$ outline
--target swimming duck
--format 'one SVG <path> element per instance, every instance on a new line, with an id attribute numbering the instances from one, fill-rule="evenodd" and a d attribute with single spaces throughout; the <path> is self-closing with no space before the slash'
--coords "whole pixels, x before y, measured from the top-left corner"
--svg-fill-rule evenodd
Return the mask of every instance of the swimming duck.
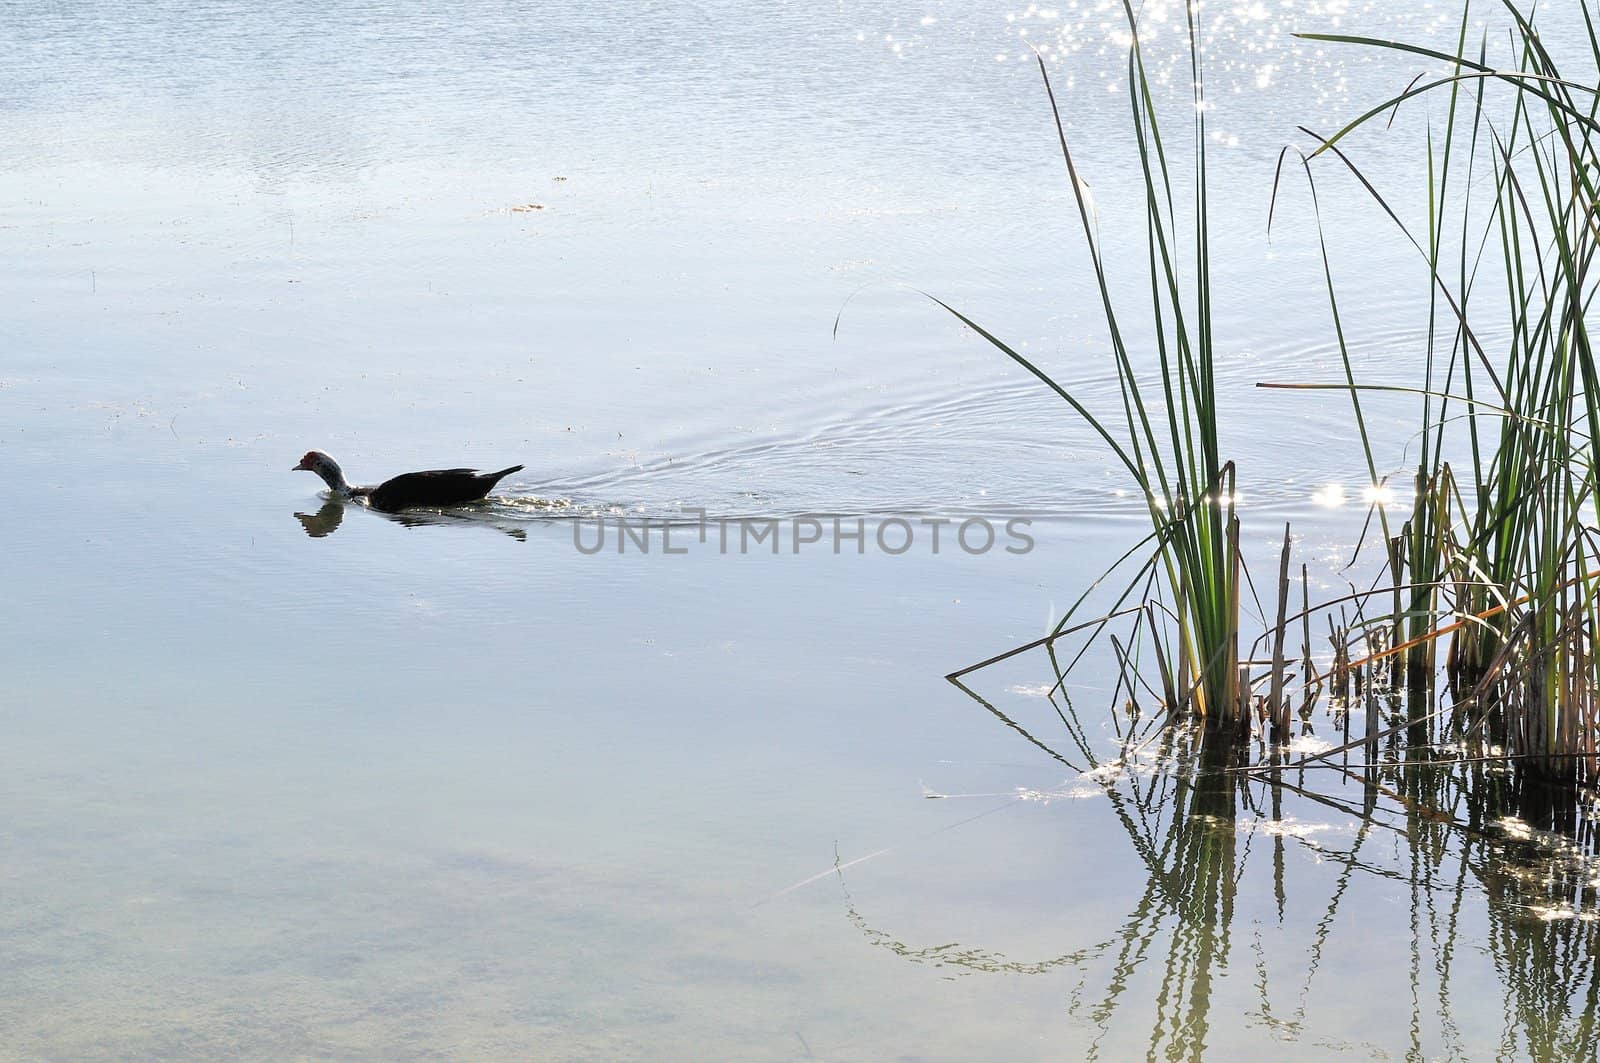
<path id="1" fill-rule="evenodd" d="M 344 498 L 365 498 L 373 508 L 393 513 L 408 508 L 449 506 L 482 499 L 505 476 L 523 469 L 523 465 L 515 465 L 499 471 L 486 473 L 464 468 L 422 471 L 399 475 L 376 486 L 352 486 L 346 480 L 338 463 L 324 452 L 313 450 L 306 453 L 292 471 L 312 471 L 321 477 L 336 496 Z"/>

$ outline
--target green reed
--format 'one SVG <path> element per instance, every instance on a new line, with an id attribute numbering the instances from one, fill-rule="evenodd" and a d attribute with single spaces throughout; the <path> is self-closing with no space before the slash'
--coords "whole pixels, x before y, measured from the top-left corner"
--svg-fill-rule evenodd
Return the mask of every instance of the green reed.
<path id="1" fill-rule="evenodd" d="M 1130 1 L 1123 9 L 1132 35 L 1127 74 L 1131 127 L 1137 150 L 1145 219 L 1144 278 L 1134 291 L 1153 325 L 1153 352 L 1134 351 L 1086 189 L 1042 57 L 1039 64 L 1098 291 L 1119 386 L 1121 424 L 1093 413 L 1048 373 L 977 323 L 941 301 L 945 308 L 1052 389 L 1098 434 L 1141 490 L 1152 524 L 1156 555 L 1151 559 L 1176 610 L 1178 672 L 1198 680 L 1182 693 L 1198 714 L 1223 725 L 1243 721 L 1238 675 L 1239 550 L 1233 466 L 1221 457 L 1216 403 L 1202 57 L 1195 9 L 1188 8 L 1189 59 L 1194 83 L 1193 157 L 1187 185 L 1174 178 L 1174 165 L 1139 44 L 1138 21 Z M 1180 223 L 1179 196 L 1192 197 L 1192 218 Z"/>
<path id="2" fill-rule="evenodd" d="M 1596 574 L 1592 572 L 1597 477 L 1591 441 L 1600 436 L 1600 386 L 1586 316 L 1595 292 L 1591 271 L 1600 241 L 1600 123 L 1596 122 L 1600 51 L 1587 1 L 1583 5 L 1590 64 L 1581 81 L 1563 75 L 1528 17 L 1510 0 L 1499 0 L 1511 23 L 1512 63 L 1497 68 L 1487 63 L 1487 41 L 1467 52 L 1468 3 L 1454 55 L 1399 41 L 1336 35 L 1306 35 L 1309 39 L 1370 47 L 1447 63 L 1450 73 L 1409 87 L 1321 141 L 1311 156 L 1331 155 L 1346 167 L 1423 255 L 1429 279 L 1428 349 L 1420 389 L 1356 385 L 1345 356 L 1349 391 L 1415 391 L 1423 396 L 1420 456 L 1411 513 L 1393 542 L 1396 586 L 1404 580 L 1411 592 L 1403 620 L 1412 685 L 1428 683 L 1434 671 L 1432 630 L 1456 629 L 1448 664 L 1458 687 L 1505 738 L 1511 753 L 1537 772 L 1562 776 L 1594 774 L 1596 662 Z M 1428 139 L 1428 233 L 1414 235 L 1341 145 L 1353 132 L 1388 117 L 1409 100 L 1442 92 L 1450 97 L 1441 151 Z M 1498 272 L 1505 291 L 1488 312 L 1471 296 L 1484 270 Z M 1503 350 L 1488 350 L 1479 337 L 1483 320 L 1497 314 L 1508 340 Z M 1465 423 L 1464 460 L 1453 465 L 1446 459 L 1456 409 Z M 1456 265 L 1447 276 L 1441 241 L 1446 228 L 1460 232 Z M 1488 207 L 1479 210 L 1469 189 L 1474 176 L 1488 174 Z M 1443 368 L 1434 357 L 1441 327 L 1452 336 Z M 1451 180 L 1467 181 L 1468 193 L 1453 196 Z M 1468 469 L 1471 483 L 1457 484 L 1457 469 Z"/>
<path id="3" fill-rule="evenodd" d="M 1391 616 L 1373 616 L 1378 587 L 1288 615 L 1289 546 L 1281 559 L 1275 623 L 1267 682 L 1252 673 L 1240 655 L 1241 560 L 1233 465 L 1221 458 L 1216 401 L 1202 51 L 1195 7 L 1186 8 L 1193 93 L 1192 158 L 1181 168 L 1167 140 L 1145 68 L 1133 6 L 1123 1 L 1132 40 L 1127 69 L 1130 126 L 1139 164 L 1145 234 L 1138 310 L 1154 350 L 1135 350 L 1126 316 L 1130 297 L 1117 289 L 1045 65 L 1039 64 L 1102 307 L 1121 400 L 1121 422 L 1092 412 L 1047 372 L 949 304 L 940 304 L 1052 389 L 1094 430 L 1137 484 L 1149 510 L 1153 552 L 1106 617 L 1077 627 L 1102 629 L 1109 616 L 1140 615 L 1132 639 L 1152 639 L 1168 716 L 1186 708 L 1215 724 L 1246 732 L 1255 714 L 1271 721 L 1276 742 L 1289 737 L 1285 635 L 1292 624 L 1302 628 L 1302 713 L 1322 684 L 1369 699 L 1369 734 L 1348 745 L 1377 741 L 1376 679 L 1410 690 L 1405 728 L 1414 742 L 1426 742 L 1446 724 L 1430 701 L 1447 635 L 1455 727 L 1489 729 L 1522 765 L 1549 776 L 1599 778 L 1600 592 L 1597 471 L 1592 441 L 1600 437 L 1600 373 L 1587 323 L 1600 235 L 1600 41 L 1586 0 L 1582 0 L 1589 56 L 1581 79 L 1564 75 L 1515 0 L 1494 0 L 1510 19 L 1510 62 L 1492 67 L 1487 37 L 1469 49 L 1472 0 L 1464 6 L 1453 53 L 1401 41 L 1310 33 L 1306 39 L 1382 50 L 1444 66 L 1374 106 L 1299 156 L 1309 187 L 1343 382 L 1281 385 L 1346 391 L 1374 488 L 1383 487 L 1363 405 L 1396 393 L 1421 399 L 1411 499 L 1405 508 L 1375 505 L 1392 592 Z M 1350 175 L 1417 252 L 1427 280 L 1426 342 L 1415 385 L 1361 383 L 1356 377 L 1318 199 L 1318 169 L 1329 161 Z M 1444 122 L 1425 144 L 1426 224 L 1411 226 L 1349 152 L 1353 134 L 1443 95 Z M 1310 613 L 1353 605 L 1356 620 L 1336 630 L 1336 667 L 1325 676 L 1311 674 Z M 1177 629 L 1171 654 L 1154 609 L 1124 608 L 1141 584 Z M 1131 695 L 1138 655 L 1115 647 Z M 1050 637 L 1062 636 L 1076 605 Z M 1256 707 L 1255 687 L 1271 691 Z"/>

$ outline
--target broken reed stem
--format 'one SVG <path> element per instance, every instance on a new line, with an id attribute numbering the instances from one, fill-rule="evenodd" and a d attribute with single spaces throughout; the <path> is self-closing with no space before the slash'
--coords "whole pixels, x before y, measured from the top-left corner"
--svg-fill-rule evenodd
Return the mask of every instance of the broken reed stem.
<path id="1" fill-rule="evenodd" d="M 1404 640 L 1402 595 L 1401 588 L 1403 581 L 1403 539 L 1397 536 L 1389 540 L 1388 546 L 1389 562 L 1393 587 L 1391 649 L 1399 646 Z M 1401 654 L 1395 653 L 1390 663 L 1390 688 L 1398 688 L 1401 668 Z"/>
<path id="2" fill-rule="evenodd" d="M 1378 733 L 1379 727 L 1377 698 L 1373 693 L 1367 693 L 1365 700 L 1365 754 L 1368 761 L 1372 762 L 1377 760 L 1378 748 Z"/>
<path id="3" fill-rule="evenodd" d="M 1184 692 L 1183 705 L 1188 705 L 1188 693 L 1191 689 L 1190 676 L 1190 666 L 1191 656 L 1184 629 L 1187 612 L 1187 582 L 1180 580 L 1177 597 L 1177 615 L 1179 619 L 1179 625 L 1177 649 L 1178 663 L 1178 690 Z"/>
<path id="4" fill-rule="evenodd" d="M 1160 631 L 1157 627 L 1153 609 L 1150 604 L 1146 603 L 1145 610 L 1163 690 L 1163 696 L 1167 713 L 1170 718 L 1176 716 L 1179 711 L 1179 703 L 1172 673 L 1169 665 Z"/>
<path id="5" fill-rule="evenodd" d="M 1345 665 L 1347 669 L 1360 667 L 1432 641 L 1480 621 L 1491 618 L 1515 606 L 1526 604 L 1534 598 L 1534 594 L 1529 593 L 1512 600 L 1475 613 L 1449 624 L 1385 650 L 1374 653 Z M 1578 576 L 1574 576 L 1558 585 L 1555 590 L 1563 589 L 1584 581 L 1600 578 L 1600 569 Z M 1326 675 L 1315 677 L 1319 682 L 1334 673 L 1331 669 Z"/>
<path id="6" fill-rule="evenodd" d="M 1302 563 L 1302 672 L 1302 717 L 1309 719 L 1320 691 L 1320 685 L 1313 691 L 1312 682 L 1313 670 L 1311 656 L 1311 643 L 1308 574 L 1308 567 Z"/>
<path id="7" fill-rule="evenodd" d="M 1119 665 L 1118 680 L 1112 692 L 1111 707 L 1114 720 L 1117 701 L 1125 684 L 1128 688 L 1130 701 L 1135 693 L 1130 676 L 1130 667 L 1128 659 L 1116 635 L 1111 633 L 1110 640 Z"/>
<path id="8" fill-rule="evenodd" d="M 1234 685 L 1244 688 L 1247 684 L 1239 684 L 1237 677 L 1239 670 L 1239 608 L 1241 580 L 1240 524 L 1237 515 L 1230 515 L 1227 527 L 1227 540 L 1229 567 L 1229 594 L 1232 605 L 1229 627 L 1224 643 L 1228 655 L 1225 673 Z M 1220 708 L 1223 715 L 1219 722 L 1237 724 L 1238 720 L 1229 720 L 1226 714 L 1237 710 L 1248 695 L 1243 688 L 1229 692 L 1234 696 L 1224 698 L 1225 705 Z M 1248 711 L 1238 713 L 1244 720 L 1248 721 Z"/>
<path id="9" fill-rule="evenodd" d="M 1275 743 L 1286 743 L 1289 739 L 1289 713 L 1283 690 L 1285 665 L 1284 648 L 1287 620 L 1291 550 L 1290 526 L 1286 521 L 1283 546 L 1280 558 L 1277 621 L 1273 635 L 1272 671 L 1268 707 L 1273 722 L 1272 737 Z"/>

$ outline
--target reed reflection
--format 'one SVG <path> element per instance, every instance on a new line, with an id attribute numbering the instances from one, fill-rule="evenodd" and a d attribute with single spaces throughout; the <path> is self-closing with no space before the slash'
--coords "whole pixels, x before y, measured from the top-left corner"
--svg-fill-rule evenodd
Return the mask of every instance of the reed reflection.
<path id="1" fill-rule="evenodd" d="M 1430 758 L 1398 740 L 1354 750 L 1358 758 L 1312 765 L 1194 728 L 1140 720 L 1137 711 L 1079 713 L 1057 685 L 1046 699 L 1015 698 L 1000 705 L 956 680 L 977 704 L 1074 772 L 1072 794 L 1094 786 L 1105 800 L 1061 802 L 1066 815 L 1097 815 L 1116 824 L 1128 845 L 1095 872 L 1127 878 L 1129 905 L 1115 931 L 1052 956 L 1013 956 L 969 942 L 924 945 L 897 938 L 881 913 L 866 914 L 846 895 L 847 914 L 868 941 L 909 961 L 976 973 L 1063 977 L 1065 1011 L 1092 1034 L 1084 1058 L 1190 1060 L 1227 1056 L 1267 1031 L 1278 1042 L 1386 1056 L 1559 1059 L 1600 1058 L 1600 843 L 1594 794 L 1543 785 L 1469 749 L 1434 747 Z M 1456 994 L 1481 1002 L 1484 980 L 1500 982 L 1502 1009 L 1457 1006 Z M 1253 749 L 1262 754 L 1249 771 L 1244 760 Z M 1383 706 L 1405 720 L 1407 708 Z"/>

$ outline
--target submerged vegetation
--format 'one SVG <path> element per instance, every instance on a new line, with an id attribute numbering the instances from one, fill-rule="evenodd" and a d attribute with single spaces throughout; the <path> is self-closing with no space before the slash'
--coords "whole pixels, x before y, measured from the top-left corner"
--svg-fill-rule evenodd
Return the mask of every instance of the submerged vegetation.
<path id="1" fill-rule="evenodd" d="M 1344 392 L 1374 488 L 1365 564 L 1377 575 L 1365 591 L 1313 603 L 1303 565 L 1296 574 L 1288 529 L 1259 639 L 1243 642 L 1244 589 L 1254 586 L 1241 556 L 1234 467 L 1221 448 L 1215 381 L 1203 35 L 1195 5 L 1185 5 L 1193 108 L 1188 151 L 1164 135 L 1161 100 L 1145 70 L 1137 13 L 1127 0 L 1127 100 L 1145 222 L 1139 283 L 1119 288 L 1042 57 L 1039 63 L 1104 314 L 1121 405 L 1116 419 L 1095 413 L 1045 370 L 963 313 L 942 305 L 1054 391 L 1094 430 L 1146 499 L 1151 530 L 1102 581 L 1122 570 L 1112 611 L 1087 621 L 1078 616 L 1087 592 L 1046 639 L 952 674 L 953 681 L 1022 650 L 1046 646 L 1053 656 L 1068 634 L 1106 635 L 1122 672 L 1117 697 L 1160 704 L 1156 728 L 1194 718 L 1236 769 L 1241 738 L 1259 726 L 1270 766 L 1303 765 L 1357 748 L 1407 761 L 1470 758 L 1504 763 L 1537 780 L 1585 784 L 1599 782 L 1600 592 L 1597 473 L 1592 441 L 1600 436 L 1600 372 L 1587 328 L 1600 235 L 1600 40 L 1585 0 L 1586 54 L 1582 76 L 1563 71 L 1515 0 L 1494 0 L 1507 21 L 1506 38 L 1470 37 L 1475 7 L 1464 5 L 1454 51 L 1349 35 L 1304 35 L 1327 46 L 1374 49 L 1429 64 L 1432 70 L 1327 136 L 1312 132 L 1303 152 L 1285 148 L 1272 194 L 1298 170 L 1317 204 L 1318 181 L 1334 174 L 1372 204 L 1416 251 L 1426 285 L 1426 348 L 1421 379 L 1404 386 L 1361 381 L 1346 342 L 1335 267 L 1314 215 L 1342 380 L 1261 382 L 1266 387 Z M 1441 107 L 1444 125 L 1426 134 L 1426 220 L 1411 224 L 1350 153 L 1354 133 L 1391 122 L 1399 108 Z M 1392 504 L 1365 421 L 1373 405 L 1401 399 L 1421 402 L 1408 503 Z M 1325 693 L 1343 743 L 1290 761 L 1293 716 L 1308 721 Z M 1318 669 L 1314 644 L 1327 628 L 1332 664 Z M 1365 717 L 1363 734 L 1349 735 L 1352 713 Z M 1134 332 L 1151 336 L 1151 350 L 1137 349 Z M 1058 675 L 1059 690 L 1082 651 Z"/>

